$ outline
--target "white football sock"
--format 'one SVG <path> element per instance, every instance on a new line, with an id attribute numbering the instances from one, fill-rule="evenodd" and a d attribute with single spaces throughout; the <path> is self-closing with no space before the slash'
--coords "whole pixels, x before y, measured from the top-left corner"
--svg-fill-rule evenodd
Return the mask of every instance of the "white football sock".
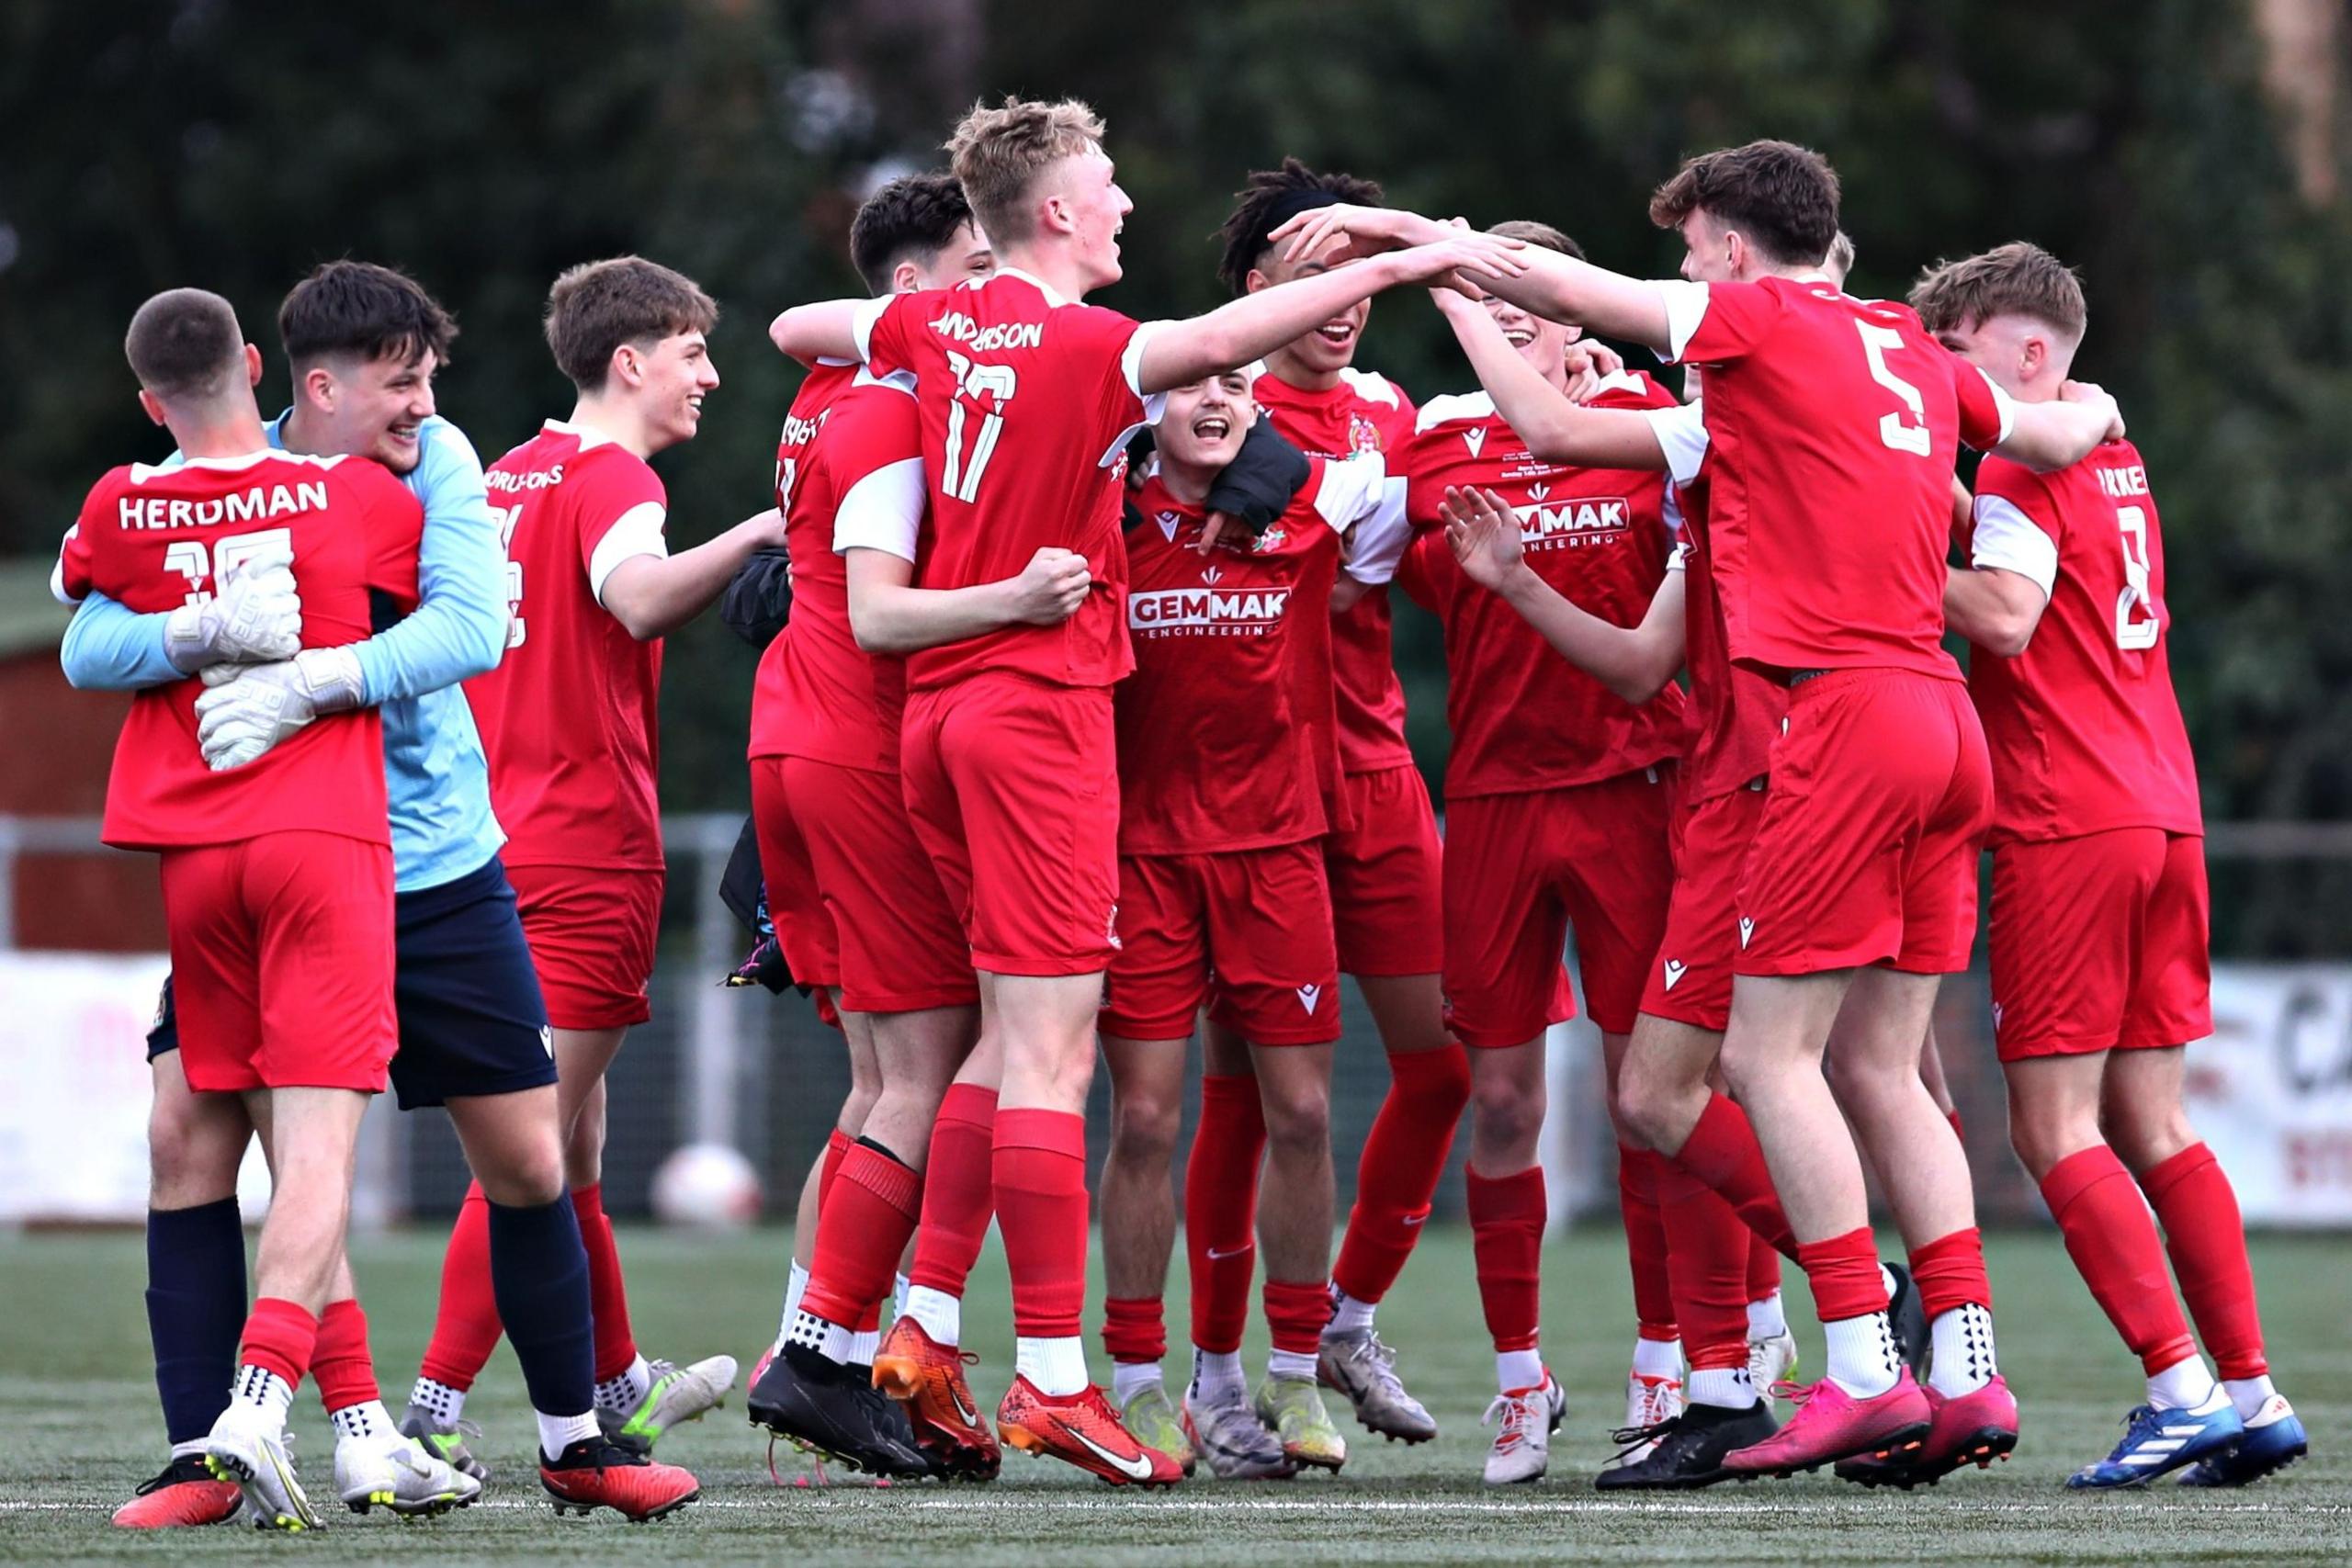
<path id="1" fill-rule="evenodd" d="M 2227 1381 L 2223 1385 L 2242 1420 L 2250 1420 L 2261 1413 L 2264 1406 L 2277 1393 L 2272 1380 L 2267 1374 L 2256 1378 Z"/>
<path id="2" fill-rule="evenodd" d="M 1855 1398 L 1867 1399 L 1884 1393 L 1895 1385 L 1901 1370 L 1887 1313 L 1879 1312 L 1824 1324 L 1827 1376 Z"/>
<path id="3" fill-rule="evenodd" d="M 1274 1378 L 1313 1382 L 1317 1374 L 1317 1357 L 1312 1353 L 1286 1351 L 1277 1348 L 1271 1350 L 1267 1363 L 1269 1375 Z"/>
<path id="4" fill-rule="evenodd" d="M 1334 1310 L 1332 1320 L 1325 1331 L 1326 1337 L 1373 1329 L 1377 1303 L 1360 1301 L 1335 1287 L 1331 1291 Z"/>
<path id="5" fill-rule="evenodd" d="M 650 1389 L 651 1375 L 646 1359 L 639 1354 L 634 1358 L 632 1364 L 621 1373 L 599 1382 L 594 1389 L 595 1407 L 624 1415 L 634 1412 Z"/>
<path id="6" fill-rule="evenodd" d="M 1040 1393 L 1051 1397 L 1080 1393 L 1089 1385 L 1089 1378 L 1082 1341 L 1078 1336 L 1046 1337 L 1018 1337 L 1016 1341 L 1016 1371 Z"/>
<path id="7" fill-rule="evenodd" d="M 2196 1409 L 2211 1397 L 2216 1385 L 2201 1356 L 2193 1352 L 2174 1364 L 2146 1378 L 2147 1402 L 2155 1409 Z"/>
<path id="8" fill-rule="evenodd" d="M 535 1412 L 543 1458 L 550 1461 L 560 1458 L 564 1450 L 573 1443 L 593 1438 L 598 1436 L 600 1429 L 593 1410 L 576 1416 L 558 1416 Z"/>
<path id="9" fill-rule="evenodd" d="M 845 1360 L 849 1365 L 870 1368 L 878 1350 L 880 1330 L 854 1331 L 849 1337 L 845 1353 Z"/>
<path id="10" fill-rule="evenodd" d="M 460 1418 L 467 1393 L 424 1377 L 419 1377 L 413 1387 L 408 1402 L 428 1414 L 438 1426 L 453 1426 Z"/>
<path id="11" fill-rule="evenodd" d="M 292 1403 L 293 1388 L 283 1377 L 262 1367 L 248 1363 L 239 1367 L 232 1387 L 232 1402 L 257 1409 L 269 1418 L 273 1429 L 282 1431 Z"/>
<path id="12" fill-rule="evenodd" d="M 1112 1393 L 1114 1404 L 1122 1409 L 1138 1393 L 1148 1388 L 1163 1386 L 1163 1371 L 1159 1362 L 1130 1362 L 1114 1361 Z"/>
<path id="13" fill-rule="evenodd" d="M 338 1440 L 397 1437 L 397 1427 L 380 1398 L 358 1402 L 329 1412 L 330 1422 Z"/>
<path id="14" fill-rule="evenodd" d="M 786 1348 L 801 1347 L 817 1352 L 833 1362 L 844 1364 L 851 1359 L 852 1331 L 844 1326 L 829 1321 L 802 1309 L 796 1313 L 793 1324 L 786 1337 Z M 599 1404 L 603 1403 L 603 1393 L 600 1388 L 598 1394 Z"/>
<path id="15" fill-rule="evenodd" d="M 1510 1393 L 1539 1387 L 1545 1377 L 1539 1349 L 1496 1352 L 1497 1377 L 1500 1392 Z"/>
<path id="16" fill-rule="evenodd" d="M 909 1290 L 905 1310 L 934 1342 L 946 1347 L 957 1347 L 960 1342 L 960 1299 L 927 1287 L 915 1286 Z"/>
<path id="17" fill-rule="evenodd" d="M 1757 1404 L 1757 1394 L 1747 1368 L 1743 1365 L 1726 1369 L 1693 1369 L 1688 1374 L 1685 1384 L 1686 1398 L 1690 1403 L 1736 1410 L 1746 1410 Z"/>
<path id="18" fill-rule="evenodd" d="M 894 1275 L 892 1303 L 892 1315 L 894 1319 L 906 1312 L 909 1294 L 911 1289 L 911 1281 L 907 1274 L 900 1272 Z"/>
<path id="19" fill-rule="evenodd" d="M 1216 1404 L 1247 1398 L 1247 1379 L 1238 1352 L 1210 1352 L 1195 1347 L 1191 1391 L 1196 1401 L 1204 1404 Z"/>
<path id="20" fill-rule="evenodd" d="M 791 1263 L 789 1278 L 775 1341 L 774 1348 L 780 1350 L 786 1340 L 810 1277 L 808 1269 L 796 1260 Z"/>
<path id="21" fill-rule="evenodd" d="M 1777 1289 L 1764 1299 L 1747 1303 L 1748 1337 L 1751 1341 L 1776 1337 L 1790 1332 L 1784 1313 L 1782 1293 Z"/>
<path id="22" fill-rule="evenodd" d="M 1631 1366 L 1633 1376 L 1650 1379 L 1673 1380 L 1680 1378 L 1683 1369 L 1682 1345 L 1679 1339 L 1663 1340 L 1637 1337 Z"/>
<path id="23" fill-rule="evenodd" d="M 1991 1312 L 1980 1303 L 1966 1303 L 1939 1315 L 1931 1325 L 1932 1359 L 1929 1383 L 1948 1399 L 1962 1396 L 1986 1385 L 1998 1372 Z"/>

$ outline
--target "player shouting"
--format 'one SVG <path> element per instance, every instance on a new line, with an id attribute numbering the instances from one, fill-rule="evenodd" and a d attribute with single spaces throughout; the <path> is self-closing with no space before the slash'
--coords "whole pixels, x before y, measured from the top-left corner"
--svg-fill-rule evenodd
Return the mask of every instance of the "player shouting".
<path id="1" fill-rule="evenodd" d="M 2138 449 L 2116 439 L 2064 470 L 2039 474 L 1996 456 L 1979 467 L 1968 570 L 1954 570 L 1944 601 L 1951 625 L 1975 644 L 1969 683 L 1985 728 L 1996 783 L 1990 949 L 1996 1042 L 2007 1082 L 2012 1143 L 2057 1221 L 2079 1272 L 2147 1374 L 2147 1395 L 2113 1453 L 2072 1478 L 2075 1487 L 2132 1486 L 2187 1465 L 2188 1484 L 2238 1485 L 2261 1478 L 2306 1452 L 2303 1427 L 2270 1381 L 2238 1206 L 2228 1178 L 2188 1124 L 2182 1101 L 2184 1043 L 2211 1033 L 2207 894 L 2195 765 L 2170 679 L 2164 557 L 2158 513 Z M 1924 324 L 2024 405 L 2047 403 L 2065 383 L 2087 321 L 2077 277 L 2040 247 L 2016 243 L 1925 273 L 1910 295 Z M 2220 1366 L 2218 1387 L 2184 1321 L 2164 1263 L 2166 1247 L 2188 1308 Z"/>
<path id="2" fill-rule="evenodd" d="M 117 847 L 158 850 L 180 1016 L 181 1066 L 192 1090 L 238 1096 L 268 1144 L 275 1193 L 255 1264 L 257 1298 L 243 1325 L 231 1394 L 203 1444 L 213 1474 L 238 1483 L 257 1525 L 296 1531 L 320 1523 L 296 1476 L 283 1432 L 293 1393 L 315 1358 L 324 1310 L 345 1269 L 343 1254 L 359 1120 L 395 1049 L 392 967 L 393 878 L 379 715 L 366 706 L 329 715 L 246 769 L 210 770 L 198 745 L 198 681 L 187 678 L 135 695 L 109 780 L 104 838 Z M 249 558 L 274 559 L 291 568 L 302 599 L 301 668 L 351 677 L 350 644 L 366 637 L 374 593 L 401 608 L 414 606 L 423 507 L 384 469 L 361 458 L 297 457 L 271 450 L 254 400 L 261 365 L 225 299 L 187 288 L 153 297 L 133 318 L 125 346 L 148 417 L 170 428 L 187 461 L 175 467 L 116 468 L 95 487 L 60 555 L 60 593 L 76 601 L 97 590 L 135 613 L 165 614 L 225 585 Z"/>
<path id="3" fill-rule="evenodd" d="M 1064 1459 L 1115 1483 L 1170 1483 L 1182 1472 L 1169 1457 L 1136 1444 L 1088 1377 L 1080 1330 L 1087 1239 L 1083 1115 L 1103 967 L 1116 945 L 1118 794 L 1109 687 L 1133 666 L 1124 627 L 1118 474 L 1126 438 L 1159 392 L 1248 362 L 1383 288 L 1437 276 L 1476 260 L 1515 268 L 1500 244 L 1451 236 L 1374 265 L 1241 299 L 1200 319 L 1147 326 L 1077 300 L 1120 277 L 1117 234 L 1130 205 L 1101 145 L 1102 124 L 1083 104 L 1011 101 L 969 113 L 950 141 L 956 176 L 1003 265 L 994 277 L 950 291 L 799 307 L 778 317 L 771 334 L 787 354 L 864 358 L 876 372 L 916 371 L 934 541 L 918 579 L 926 587 L 961 587 L 1013 574 L 1044 544 L 1076 550 L 1101 588 L 1062 626 L 1003 630 L 911 657 L 901 761 L 909 807 L 967 926 L 986 1016 L 1001 1031 L 1004 1064 L 992 1169 L 998 1219 L 1012 1275 L 1019 1367 L 998 1419 L 1006 1441 Z"/>
<path id="4" fill-rule="evenodd" d="M 721 1356 L 684 1368 L 644 1359 L 633 1342 L 618 1256 L 600 1200 L 605 1071 L 630 1024 L 643 1021 L 664 873 L 654 783 L 660 639 L 713 602 L 751 550 L 781 536 L 773 512 L 673 557 L 664 542 L 665 491 L 645 459 L 695 434 L 703 397 L 718 383 L 703 339 L 716 309 L 687 278 L 637 256 L 575 266 L 553 285 L 546 329 L 555 361 L 580 393 L 575 410 L 491 466 L 488 486 L 508 547 L 508 647 L 499 668 L 467 687 L 489 760 L 492 801 L 510 839 L 505 855 L 551 1027 L 567 1183 L 586 1247 L 594 1306 L 596 1412 L 616 1438 L 639 1449 L 716 1404 L 735 1377 L 732 1359 Z M 445 1259 L 441 1304 L 413 1402 L 447 1419 L 450 1395 L 469 1387 L 505 1326 L 497 1303 L 481 1286 L 488 1226 L 470 1193 Z M 542 1480 L 560 1505 L 594 1501 L 578 1477 L 543 1464 Z"/>
<path id="5" fill-rule="evenodd" d="M 1837 231 L 1837 180 L 1817 155 L 1785 143 L 1759 142 L 1692 160 L 1657 196 L 1653 220 L 1683 232 L 1686 281 L 1654 284 L 1534 251 L 1527 272 L 1492 286 L 1513 302 L 1705 366 L 1713 565 L 1732 661 L 1790 687 L 1790 711 L 1736 900 L 1740 946 L 1723 1066 L 1755 1123 L 1828 1334 L 1829 1373 L 1781 1433 L 1724 1457 L 1733 1472 L 1782 1473 L 1866 1452 L 1993 1452 L 2015 1442 L 2015 1405 L 1997 1381 L 1983 1254 L 1958 1139 L 1918 1079 L 1918 1055 L 1939 974 L 1965 965 L 1973 924 L 1974 851 L 1992 810 L 1982 734 L 1939 640 L 1952 460 L 1958 439 L 2055 467 L 2079 459 L 2116 420 L 2111 400 L 2015 409 L 1991 383 L 1939 348 L 1905 308 L 1849 299 L 1819 274 Z M 1903 1229 L 1937 1343 L 1934 1403 L 1896 1359 L 1855 1143 L 1820 1070 L 1832 1023 L 1839 1027 L 1840 1085 Z M 1377 209 L 1332 210 L 1300 221 L 1303 247 L 1340 230 L 1387 244 L 1443 231 L 1434 223 Z"/>
<path id="6" fill-rule="evenodd" d="M 1332 1312 L 1318 1359 L 1321 1381 L 1348 1394 L 1365 1427 L 1411 1443 L 1435 1436 L 1436 1423 L 1396 1375 L 1395 1352 L 1376 1337 L 1373 1317 L 1421 1235 L 1470 1088 L 1464 1047 L 1446 1034 L 1441 990 L 1440 848 L 1432 807 L 1404 736 L 1405 699 L 1393 666 L 1387 582 L 1396 567 L 1395 549 L 1357 549 L 1338 582 L 1329 658 L 1340 777 L 1326 781 L 1330 829 L 1323 843 L 1340 970 L 1356 977 L 1385 1046 L 1392 1078 L 1360 1157 L 1354 1201 L 1332 1275 Z M 1371 305 L 1361 299 L 1268 355 L 1251 394 L 1276 432 L 1305 451 L 1329 459 L 1399 451 L 1412 433 L 1415 405 L 1393 381 L 1353 366 Z M 1220 276 L 1237 296 L 1328 272 L 1321 258 L 1283 259 L 1267 239 L 1272 231 L 1304 210 L 1340 202 L 1377 204 L 1383 196 L 1376 183 L 1285 158 L 1278 170 L 1252 172 L 1225 225 Z M 1241 1098 L 1205 1102 L 1190 1160 L 1193 1170 L 1255 1169 L 1263 1134 Z M 1255 1254 L 1239 1242 L 1232 1255 L 1204 1258 L 1208 1274 L 1193 1278 L 1231 1313 L 1244 1310 Z M 1238 1046 L 1212 1018 L 1204 1036 L 1228 1053 Z M 1390 490 L 1402 492 L 1403 478 L 1391 465 Z"/>

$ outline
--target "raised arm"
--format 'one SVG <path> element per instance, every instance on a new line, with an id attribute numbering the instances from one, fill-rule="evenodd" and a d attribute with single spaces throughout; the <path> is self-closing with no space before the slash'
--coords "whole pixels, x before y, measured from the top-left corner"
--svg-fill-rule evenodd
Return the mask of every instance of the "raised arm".
<path id="1" fill-rule="evenodd" d="M 1556 592 L 1525 564 L 1518 522 L 1501 497 L 1494 492 L 1448 489 L 1443 505 L 1449 544 L 1466 576 L 1498 594 L 1564 658 L 1595 678 L 1629 704 L 1647 702 L 1670 681 L 1684 660 L 1684 583 L 1681 570 L 1668 571 L 1638 626 L 1624 628 L 1588 613 Z"/>
<path id="2" fill-rule="evenodd" d="M 1145 343 L 1139 358 L 1138 391 L 1149 396 L 1243 366 L 1302 336 L 1362 300 L 1398 284 L 1438 280 L 1462 269 L 1485 278 L 1512 276 L 1525 265 L 1526 248 L 1496 237 L 1460 231 L 1445 231 L 1427 243 L 1390 252 L 1242 297 L 1202 316 L 1158 324 Z"/>
<path id="3" fill-rule="evenodd" d="M 2123 436 L 2124 422 L 2115 400 L 2093 383 L 2067 382 L 2056 402 L 2014 403 L 2010 430 L 1995 449 L 1998 454 L 2042 472 L 2055 471 L 2080 461 L 2103 442 Z"/>
<path id="4" fill-rule="evenodd" d="M 1440 308 L 1498 412 L 1538 458 L 1583 467 L 1635 469 L 1664 469 L 1668 464 L 1651 421 L 1643 413 L 1629 410 L 1600 410 L 1579 407 L 1548 383 L 1506 339 L 1485 308 L 1456 292 L 1433 291 Z"/>
<path id="5" fill-rule="evenodd" d="M 781 352 L 808 365 L 823 358 L 855 362 L 864 357 L 854 327 L 858 311 L 872 301 L 854 299 L 816 302 L 789 308 L 775 318 L 770 326 L 770 339 Z"/>

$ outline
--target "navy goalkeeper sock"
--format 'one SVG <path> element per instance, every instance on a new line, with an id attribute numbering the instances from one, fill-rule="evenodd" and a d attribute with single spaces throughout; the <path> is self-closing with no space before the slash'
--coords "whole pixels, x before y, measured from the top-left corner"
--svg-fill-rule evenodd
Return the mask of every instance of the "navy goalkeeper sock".
<path id="1" fill-rule="evenodd" d="M 547 1416 L 570 1416 L 591 1411 L 594 1400 L 594 1332 L 587 1258 L 572 1201 L 568 1193 L 545 1205 L 522 1207 L 488 1203 L 490 1264 L 495 1305 L 520 1363 L 533 1409 Z"/>
<path id="2" fill-rule="evenodd" d="M 238 1201 L 234 1196 L 185 1209 L 149 1210 L 146 1230 L 149 1282 L 146 1296 L 156 1382 L 170 1441 L 175 1446 L 205 1438 L 229 1403 L 247 1309 L 244 1243 Z"/>

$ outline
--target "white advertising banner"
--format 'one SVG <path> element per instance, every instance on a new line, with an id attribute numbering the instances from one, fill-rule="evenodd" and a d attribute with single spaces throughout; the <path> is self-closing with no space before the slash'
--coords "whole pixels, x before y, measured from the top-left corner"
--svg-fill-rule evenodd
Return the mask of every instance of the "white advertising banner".
<path id="1" fill-rule="evenodd" d="M 2235 1186 L 2245 1218 L 2250 1225 L 2352 1225 L 2352 964 L 2216 964 L 2212 987 L 2213 1036 L 2188 1048 L 2186 1097 L 2190 1122 L 2219 1158 Z"/>

